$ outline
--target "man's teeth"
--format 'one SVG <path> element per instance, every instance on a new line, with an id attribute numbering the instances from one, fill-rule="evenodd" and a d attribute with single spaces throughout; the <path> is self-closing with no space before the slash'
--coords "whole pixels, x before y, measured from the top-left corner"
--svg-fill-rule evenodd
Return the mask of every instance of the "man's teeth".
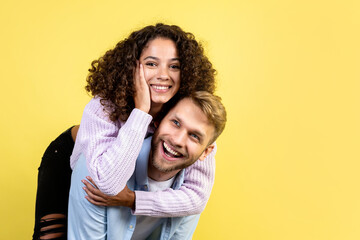
<path id="1" fill-rule="evenodd" d="M 173 150 L 164 142 L 164 144 L 163 144 L 166 150 L 175 156 L 180 156 L 180 153 L 177 152 Z"/>
<path id="2" fill-rule="evenodd" d="M 170 86 L 162 86 L 152 85 L 153 87 L 154 88 L 158 90 L 164 90 L 169 89 Z"/>

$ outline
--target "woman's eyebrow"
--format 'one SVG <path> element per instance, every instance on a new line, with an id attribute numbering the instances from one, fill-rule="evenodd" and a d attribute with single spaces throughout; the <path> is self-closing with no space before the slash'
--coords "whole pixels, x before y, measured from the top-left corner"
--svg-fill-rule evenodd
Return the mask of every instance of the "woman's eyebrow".
<path id="1" fill-rule="evenodd" d="M 144 58 L 144 60 L 151 59 L 155 60 L 159 60 L 159 58 L 152 56 L 148 56 Z M 171 58 L 170 61 L 180 61 L 180 58 Z"/>
<path id="2" fill-rule="evenodd" d="M 146 56 L 148 57 L 144 58 L 144 60 L 150 59 L 159 60 L 159 58 L 152 56 Z"/>

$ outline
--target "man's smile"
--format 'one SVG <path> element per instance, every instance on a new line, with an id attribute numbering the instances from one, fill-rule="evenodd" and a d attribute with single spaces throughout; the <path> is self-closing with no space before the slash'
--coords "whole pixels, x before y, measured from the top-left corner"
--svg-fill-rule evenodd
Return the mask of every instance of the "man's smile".
<path id="1" fill-rule="evenodd" d="M 182 154 L 171 147 L 170 145 L 163 141 L 163 151 L 166 156 L 170 158 L 179 158 L 183 157 L 183 154 Z"/>

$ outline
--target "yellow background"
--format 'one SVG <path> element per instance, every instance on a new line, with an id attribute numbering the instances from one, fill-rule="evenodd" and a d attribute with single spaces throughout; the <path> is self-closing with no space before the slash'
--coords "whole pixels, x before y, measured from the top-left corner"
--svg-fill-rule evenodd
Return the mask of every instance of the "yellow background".
<path id="1" fill-rule="evenodd" d="M 83 108 L 90 98 L 84 90 L 85 80 L 90 63 L 134 30 L 159 21 L 179 25 L 187 31 L 193 32 L 199 40 L 203 40 L 206 50 L 218 73 L 218 94 L 222 97 L 228 112 L 228 125 L 218 141 L 217 168 L 216 181 L 211 198 L 195 232 L 194 239 L 298 240 L 351 240 L 360 239 L 360 193 L 359 189 L 360 101 L 360 2 L 355 0 L 321 1 L 254 0 L 242 1 L 194 1 L 190 0 L 174 1 L 69 1 L 14 1 L 6 0 L 1 2 L 0 13 L 1 42 L 0 46 L 1 112 L 1 166 L 0 239 L 30 239 L 33 228 L 37 170 L 42 155 L 49 142 L 69 126 L 80 122 Z"/>

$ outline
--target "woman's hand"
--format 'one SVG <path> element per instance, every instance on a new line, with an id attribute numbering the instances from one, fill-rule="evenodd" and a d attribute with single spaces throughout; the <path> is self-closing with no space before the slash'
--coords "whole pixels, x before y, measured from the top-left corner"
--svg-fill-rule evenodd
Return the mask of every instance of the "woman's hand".
<path id="1" fill-rule="evenodd" d="M 88 196 L 84 197 L 91 203 L 98 206 L 123 206 L 128 207 L 134 210 L 135 208 L 135 193 L 132 191 L 126 186 L 125 187 L 122 191 L 115 196 L 110 196 L 103 193 L 99 190 L 94 182 L 91 177 L 87 176 L 87 182 L 86 180 L 82 180 L 82 181 L 85 185 L 84 189 Z M 93 185 L 90 184 L 91 181 Z"/>
<path id="2" fill-rule="evenodd" d="M 138 62 L 137 60 L 137 64 L 134 76 L 135 94 L 134 96 L 135 108 L 139 109 L 147 113 L 149 112 L 151 104 L 150 91 L 150 90 L 145 78 L 144 73 L 143 65 Z"/>

